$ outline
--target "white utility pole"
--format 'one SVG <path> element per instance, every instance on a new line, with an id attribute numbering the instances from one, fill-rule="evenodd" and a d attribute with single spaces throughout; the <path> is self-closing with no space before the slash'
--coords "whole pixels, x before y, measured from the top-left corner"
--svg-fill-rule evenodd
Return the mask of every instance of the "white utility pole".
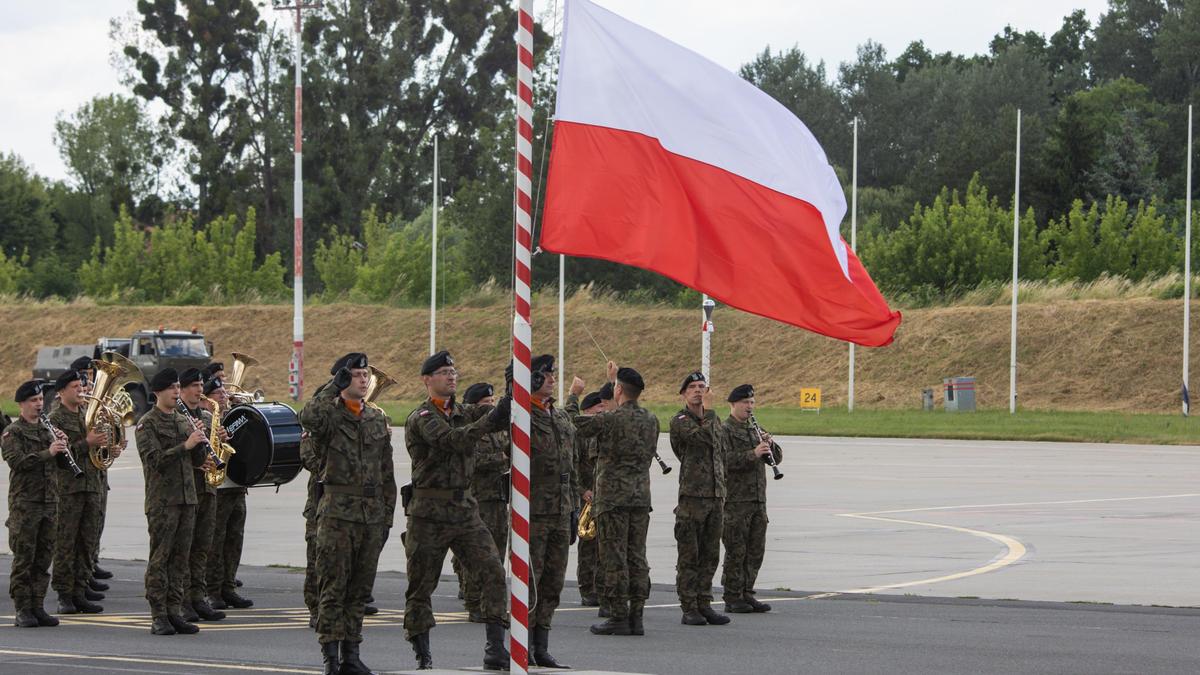
<path id="1" fill-rule="evenodd" d="M 856 252 L 857 193 L 858 143 L 858 120 L 855 116 L 853 123 L 853 144 L 852 177 L 851 222 L 851 250 Z M 848 385 L 848 412 L 853 412 L 855 399 L 855 368 L 856 346 L 852 341 L 849 345 Z"/>
<path id="2" fill-rule="evenodd" d="M 435 132 L 433 139 L 433 190 L 432 213 L 432 246 L 431 279 L 430 321 L 429 338 L 429 355 L 437 352 L 436 341 L 436 313 L 437 291 L 437 264 L 438 246 L 439 176 L 438 137 Z"/>
<path id="3" fill-rule="evenodd" d="M 1016 155 L 1015 181 L 1013 203 L 1014 218 L 1011 323 L 1010 368 L 1010 414 L 1015 414 L 1016 410 L 1017 392 L 1016 386 L 1017 378 L 1017 331 L 1018 279 L 1019 231 L 1020 214 L 1019 207 L 1021 139 L 1021 112 L 1018 108 L 1017 114 Z"/>

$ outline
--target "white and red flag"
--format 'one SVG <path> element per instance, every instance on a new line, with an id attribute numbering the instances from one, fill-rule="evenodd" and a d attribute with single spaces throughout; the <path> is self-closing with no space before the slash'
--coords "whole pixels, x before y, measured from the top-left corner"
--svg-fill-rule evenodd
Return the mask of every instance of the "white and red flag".
<path id="1" fill-rule="evenodd" d="M 567 0 L 553 141 L 541 246 L 554 253 L 604 259 L 657 272 L 736 308 L 867 347 L 889 344 L 902 318 L 892 311 L 838 230 L 846 210 L 845 195 L 819 143 L 803 123 L 774 99 L 724 68 L 589 1 Z"/>

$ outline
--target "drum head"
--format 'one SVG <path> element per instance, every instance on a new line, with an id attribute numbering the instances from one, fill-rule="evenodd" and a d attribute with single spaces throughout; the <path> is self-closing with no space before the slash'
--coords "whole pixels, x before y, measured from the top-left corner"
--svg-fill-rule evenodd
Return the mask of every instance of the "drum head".
<path id="1" fill-rule="evenodd" d="M 237 451 L 228 463 L 227 477 L 239 486 L 279 485 L 291 481 L 302 468 L 299 451 L 302 430 L 296 414 L 289 406 L 278 403 L 258 403 L 233 407 L 222 417 L 222 423 L 230 436 L 229 443 Z"/>

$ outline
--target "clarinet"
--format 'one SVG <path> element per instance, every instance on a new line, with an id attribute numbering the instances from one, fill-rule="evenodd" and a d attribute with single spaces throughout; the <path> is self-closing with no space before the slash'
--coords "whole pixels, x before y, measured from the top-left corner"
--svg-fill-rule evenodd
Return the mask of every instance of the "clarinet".
<path id="1" fill-rule="evenodd" d="M 654 457 L 657 461 L 664 475 L 669 474 L 672 469 L 661 457 L 655 449 Z"/>
<path id="2" fill-rule="evenodd" d="M 766 455 L 763 456 L 763 461 L 772 468 L 774 475 L 774 479 L 778 480 L 783 478 L 783 474 L 779 469 L 774 457 L 774 448 L 778 446 L 771 440 L 771 447 Z M 753 413 L 751 411 L 749 418 L 760 443 L 764 440 L 764 433 L 762 429 L 759 425 Z"/>
<path id="3" fill-rule="evenodd" d="M 225 468 L 226 462 L 221 459 L 206 437 L 203 443 L 207 451 L 208 457 L 213 461 L 214 465 L 217 469 L 221 469 Z M 192 415 L 182 400 L 177 400 L 177 407 L 186 417 L 195 429 L 199 430 L 203 429 L 202 422 Z"/>
<path id="4" fill-rule="evenodd" d="M 67 450 L 61 454 L 64 458 L 76 479 L 84 477 L 84 471 L 79 467 L 68 446 Z M 39 414 L 39 418 L 41 423 L 51 434 L 56 439 L 66 439 L 65 434 L 56 428 L 49 420 L 48 416 L 44 412 Z"/>

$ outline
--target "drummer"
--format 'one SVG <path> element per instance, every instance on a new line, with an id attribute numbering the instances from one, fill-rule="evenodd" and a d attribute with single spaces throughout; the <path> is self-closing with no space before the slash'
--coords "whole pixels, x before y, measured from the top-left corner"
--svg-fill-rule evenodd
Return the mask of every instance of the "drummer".
<path id="1" fill-rule="evenodd" d="M 206 584 L 209 604 L 215 609 L 235 608 L 240 609 L 252 607 L 253 601 L 242 596 L 236 590 L 239 585 L 236 575 L 242 552 L 247 511 L 246 502 L 247 488 L 236 484 L 227 478 L 224 484 L 217 488 L 215 517 L 209 553 Z M 204 384 L 204 394 L 219 406 L 223 415 L 229 408 L 229 398 L 222 379 L 211 376 Z"/>

